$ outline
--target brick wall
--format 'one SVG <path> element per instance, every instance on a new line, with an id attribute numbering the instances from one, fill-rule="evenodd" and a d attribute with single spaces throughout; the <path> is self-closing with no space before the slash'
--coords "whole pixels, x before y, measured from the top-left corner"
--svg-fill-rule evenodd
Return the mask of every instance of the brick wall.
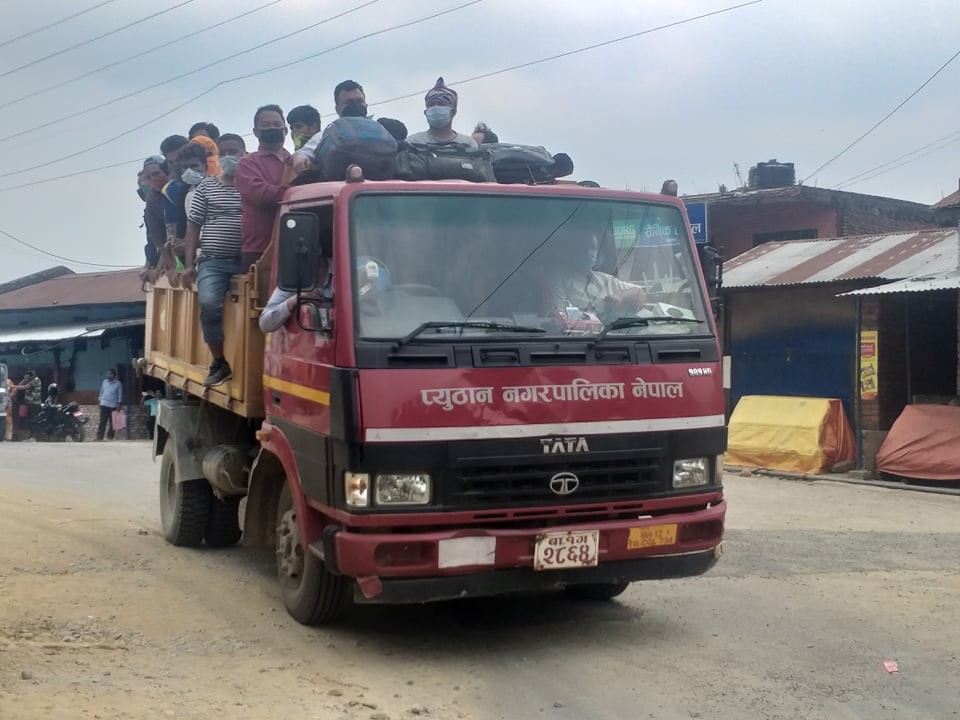
<path id="1" fill-rule="evenodd" d="M 936 225 L 933 212 L 926 206 L 915 203 L 872 196 L 843 193 L 836 196 L 835 202 L 838 208 L 838 219 L 837 226 L 838 234 L 844 236 L 887 233 L 910 230 L 927 229 Z"/>
<path id="2" fill-rule="evenodd" d="M 752 248 L 754 234 L 810 229 L 816 229 L 819 239 L 837 236 L 837 210 L 828 204 L 799 200 L 786 200 L 782 202 L 769 202 L 754 205 L 713 203 L 709 209 L 709 237 L 727 260 L 735 257 Z"/>
<path id="3" fill-rule="evenodd" d="M 128 425 L 130 429 L 130 440 L 142 440 L 147 439 L 146 418 L 150 413 L 145 406 L 131 406 L 128 410 Z M 85 441 L 95 441 L 99 420 L 99 405 L 81 405 L 83 410 L 88 419 L 85 428 Z M 126 430 L 116 433 L 115 440 L 127 440 Z"/>

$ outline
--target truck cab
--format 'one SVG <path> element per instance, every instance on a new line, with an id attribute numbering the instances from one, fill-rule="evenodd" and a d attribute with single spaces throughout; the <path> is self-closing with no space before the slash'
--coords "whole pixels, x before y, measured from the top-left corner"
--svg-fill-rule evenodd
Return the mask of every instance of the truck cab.
<path id="1" fill-rule="evenodd" d="M 278 213 L 274 243 L 260 266 L 238 280 L 239 324 L 249 334 L 268 293 L 294 306 L 286 325 L 264 338 L 261 352 L 249 338 L 232 342 L 250 356 L 239 367 L 262 368 L 261 378 L 237 378 L 247 396 L 243 404 L 231 401 L 232 388 L 199 391 L 184 371 L 185 400 L 162 403 L 155 451 L 167 462 L 160 495 L 166 536 L 177 544 L 198 544 L 246 494 L 244 540 L 251 544 L 276 544 L 282 596 L 289 612 L 304 624 L 330 621 L 347 602 L 400 603 L 560 588 L 592 598 L 613 598 L 635 580 L 701 575 L 718 560 L 726 508 L 720 478 L 726 438 L 718 343 L 708 295 L 682 203 L 671 197 L 570 186 L 515 186 L 456 182 L 372 182 L 356 176 L 352 181 L 290 188 Z M 184 536 L 179 511 L 197 493 L 208 495 L 207 518 Z M 144 363 L 151 374 L 179 377 L 169 361 L 149 353 Z M 258 380 L 262 385 L 262 404 L 250 400 Z"/>

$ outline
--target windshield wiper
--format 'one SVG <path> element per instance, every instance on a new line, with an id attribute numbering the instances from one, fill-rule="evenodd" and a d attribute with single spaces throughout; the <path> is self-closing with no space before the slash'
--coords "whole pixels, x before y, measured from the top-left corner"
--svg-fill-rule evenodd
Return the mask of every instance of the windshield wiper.
<path id="1" fill-rule="evenodd" d="M 621 317 L 611 321 L 605 325 L 603 329 L 596 339 L 598 341 L 603 340 L 609 332 L 634 327 L 646 327 L 652 322 L 675 323 L 699 323 L 704 321 L 694 318 L 679 317 L 666 315 L 662 316 L 641 317 L 633 316 Z"/>
<path id="2" fill-rule="evenodd" d="M 453 322 L 449 321 L 430 321 L 422 323 L 396 343 L 395 348 L 399 348 L 415 339 L 424 332 L 431 329 L 458 328 L 482 329 L 508 332 L 527 333 L 545 333 L 546 331 L 542 328 L 530 326 L 512 325 L 494 322 L 472 321 Z"/>

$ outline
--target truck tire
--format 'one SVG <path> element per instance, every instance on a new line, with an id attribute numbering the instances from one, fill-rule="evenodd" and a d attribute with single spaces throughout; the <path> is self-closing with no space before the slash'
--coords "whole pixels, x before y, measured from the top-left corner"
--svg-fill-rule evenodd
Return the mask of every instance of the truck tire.
<path id="1" fill-rule="evenodd" d="M 239 523 L 239 508 L 241 497 L 235 496 L 222 499 L 213 498 L 210 505 L 208 519 L 204 538 L 207 545 L 211 547 L 223 548 L 235 545 L 240 539 L 242 533 Z"/>
<path id="2" fill-rule="evenodd" d="M 277 526 L 276 545 L 277 567 L 283 601 L 290 615 L 299 622 L 306 625 L 326 624 L 335 620 L 345 607 L 349 585 L 347 578 L 334 575 L 326 569 L 320 559 L 302 548 L 297 517 L 289 484 L 284 482 L 277 510 Z"/>
<path id="3" fill-rule="evenodd" d="M 166 540 L 175 546 L 188 547 L 198 547 L 202 542 L 206 532 L 211 503 L 213 496 L 208 482 L 204 479 L 177 482 L 174 458 L 175 445 L 171 438 L 165 445 L 161 463 L 160 496 L 160 510 L 162 531 Z"/>
<path id="4" fill-rule="evenodd" d="M 577 585 L 572 585 L 565 587 L 568 594 L 579 599 L 594 601 L 608 601 L 622 594 L 629 585 L 628 581 L 620 583 L 601 583 Z"/>

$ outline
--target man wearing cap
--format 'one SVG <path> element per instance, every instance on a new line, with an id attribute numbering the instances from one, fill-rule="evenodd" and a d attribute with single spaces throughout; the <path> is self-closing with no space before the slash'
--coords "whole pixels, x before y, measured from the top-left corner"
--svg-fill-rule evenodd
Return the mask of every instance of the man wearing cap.
<path id="1" fill-rule="evenodd" d="M 169 178 L 164 170 L 165 165 L 164 158 L 159 156 L 152 156 L 145 160 L 142 171 L 143 177 L 150 189 L 145 196 L 144 223 L 146 235 L 146 244 L 144 249 L 147 268 L 155 268 L 158 262 L 160 250 L 166 241 L 166 230 L 164 214 L 164 198 L 161 191 Z"/>
<path id="2" fill-rule="evenodd" d="M 433 87 L 425 96 L 425 114 L 429 127 L 427 131 L 413 134 L 406 139 L 409 144 L 431 144 L 436 145 L 454 143 L 473 148 L 479 147 L 471 136 L 458 133 L 452 129 L 452 121 L 457 113 L 458 94 L 453 89 L 446 86 L 441 76 Z"/>

